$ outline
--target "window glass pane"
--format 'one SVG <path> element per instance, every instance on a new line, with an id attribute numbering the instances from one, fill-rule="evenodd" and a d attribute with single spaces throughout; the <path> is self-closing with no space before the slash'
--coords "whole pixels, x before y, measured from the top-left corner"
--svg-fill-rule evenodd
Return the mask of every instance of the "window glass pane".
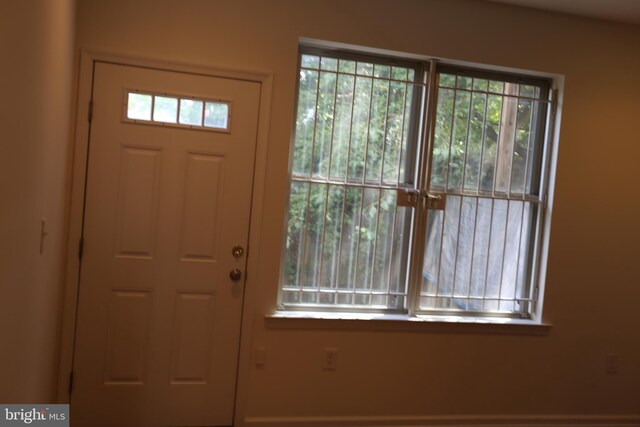
<path id="1" fill-rule="evenodd" d="M 525 313 L 531 308 L 528 286 L 531 242 L 534 237 L 536 202 L 529 201 L 531 182 L 538 184 L 540 180 L 539 168 L 533 166 L 540 155 L 543 138 L 537 133 L 543 123 L 544 103 L 529 99 L 540 88 L 507 82 L 476 79 L 462 92 L 443 87 L 451 83 L 450 76 L 441 76 L 436 116 L 435 143 L 433 154 L 431 191 L 446 193 L 446 207 L 444 211 L 429 210 L 419 307 L 424 310 L 446 310 L 480 312 Z M 468 77 L 456 76 L 456 87 L 467 87 Z"/>
<path id="2" fill-rule="evenodd" d="M 152 100 L 152 96 L 148 95 L 133 93 L 128 93 L 127 118 L 135 120 L 151 120 Z"/>
<path id="3" fill-rule="evenodd" d="M 500 132 L 500 128 L 502 105 L 503 97 L 489 94 L 488 99 L 484 144 L 481 155 L 482 157 L 479 186 L 479 190 L 486 193 L 492 193 L 495 183 L 495 175 L 497 155 Z"/>
<path id="4" fill-rule="evenodd" d="M 413 155 L 411 109 L 417 107 L 412 101 L 413 85 L 399 79 L 406 80 L 410 70 L 397 67 L 392 68 L 386 65 L 337 59 L 337 73 L 322 70 L 334 67 L 323 56 L 319 70 L 301 69 L 299 74 L 298 97 L 293 155 L 293 177 L 291 187 L 281 302 L 286 305 L 296 305 L 401 309 L 406 305 L 406 264 L 402 260 L 406 256 L 411 210 L 396 205 L 396 188 L 405 183 L 404 172 L 408 169 L 405 165 Z"/>
<path id="5" fill-rule="evenodd" d="M 351 74 L 355 73 L 356 67 L 356 62 L 351 60 L 346 60 L 340 59 L 339 62 L 339 72 L 343 73 L 347 73 Z"/>
<path id="6" fill-rule="evenodd" d="M 331 161 L 331 145 L 334 121 L 333 122 L 335 104 L 336 100 L 335 96 L 337 80 L 337 75 L 334 73 L 328 73 L 322 72 L 320 75 L 319 89 L 320 95 L 317 101 L 317 116 L 315 128 L 315 144 L 312 175 L 320 177 L 328 177 L 329 169 L 329 165 Z"/>
<path id="7" fill-rule="evenodd" d="M 407 98 L 411 98 L 412 94 L 410 90 L 413 86 L 398 82 L 391 82 L 388 103 L 385 134 L 386 133 L 383 155 L 384 156 L 383 169 L 383 182 L 386 184 L 397 184 L 400 178 L 399 174 L 402 166 L 402 162 L 408 160 L 401 157 L 407 142 L 408 135 L 403 132 L 404 126 L 408 121 L 410 111 L 407 107 Z"/>
<path id="8" fill-rule="evenodd" d="M 155 96 L 154 105 L 154 109 L 153 120 L 157 122 L 172 123 L 176 123 L 177 119 L 178 99 L 176 98 L 159 96 Z"/>
<path id="9" fill-rule="evenodd" d="M 483 79 L 474 79 L 473 82 L 473 89 L 479 91 L 487 91 L 488 89 L 488 81 Z"/>
<path id="10" fill-rule="evenodd" d="M 364 155 L 368 141 L 369 119 L 369 115 L 371 103 L 371 94 L 373 79 L 359 76 L 356 79 L 355 92 L 355 96 L 353 108 L 353 117 L 351 125 L 350 147 L 349 152 L 348 176 L 347 179 L 362 181 L 365 167 Z"/>
<path id="11" fill-rule="evenodd" d="M 228 124 L 229 106 L 227 103 L 217 102 L 206 102 L 204 124 L 207 127 L 226 129 L 228 128 Z"/>
<path id="12" fill-rule="evenodd" d="M 194 100 L 186 99 L 180 99 L 180 106 L 179 123 L 181 124 L 201 126 L 202 124 L 203 102 Z"/>
<path id="13" fill-rule="evenodd" d="M 320 265 L 323 263 L 323 252 L 322 247 L 326 214 L 325 207 L 328 201 L 327 196 L 327 186 L 323 184 L 314 184 L 309 186 L 307 213 L 305 220 L 304 233 L 304 238 L 302 274 L 299 284 L 301 284 L 303 289 L 318 291 L 321 284 L 319 280 Z M 318 302 L 318 292 L 306 292 L 303 297 L 304 302 L 314 303 Z"/>
<path id="14" fill-rule="evenodd" d="M 461 190 L 462 186 L 465 161 L 465 154 L 469 145 L 469 135 L 468 128 L 471 112 L 471 94 L 466 91 L 457 91 L 455 97 L 452 138 L 450 143 L 449 162 L 449 167 L 447 180 L 447 188 Z"/>
<path id="15" fill-rule="evenodd" d="M 435 136 L 433 154 L 432 152 L 431 188 L 435 190 L 444 188 L 448 171 L 452 130 L 455 99 L 455 91 L 450 89 L 441 89 L 438 92 L 438 99 Z"/>
<path id="16" fill-rule="evenodd" d="M 334 117 L 334 125 L 331 156 L 330 177 L 337 180 L 344 180 L 346 176 L 349 148 L 353 108 L 353 102 L 355 86 L 355 77 L 351 75 L 346 75 L 340 74 L 338 77 L 338 94 L 336 98 L 336 113 Z"/>
<path id="17" fill-rule="evenodd" d="M 345 201 L 345 187 L 334 185 L 329 185 L 328 190 L 326 204 L 327 205 L 323 228 L 322 262 L 320 264 L 320 288 L 325 291 L 325 298 L 321 303 L 335 304 L 337 301 L 338 277 L 338 268 L 340 260 L 340 245 L 342 240 L 343 228 L 343 216 Z M 333 295 L 329 296 L 331 291 Z"/>
<path id="18" fill-rule="evenodd" d="M 382 80 L 375 80 L 373 90 L 372 108 L 370 120 L 369 137 L 369 141 L 367 149 L 367 160 L 366 181 L 372 183 L 381 182 L 385 147 L 385 135 L 387 128 L 387 106 L 389 102 L 390 82 Z"/>
<path id="19" fill-rule="evenodd" d="M 537 95 L 537 88 L 533 86 L 527 85 L 520 85 L 520 96 L 525 97 L 536 97 Z"/>
<path id="20" fill-rule="evenodd" d="M 357 62 L 356 70 L 356 74 L 366 76 L 372 76 L 373 74 L 373 64 L 369 63 L 359 62 Z"/>
<path id="21" fill-rule="evenodd" d="M 318 56 L 310 55 L 302 55 L 301 62 L 301 67 L 304 68 L 311 68 L 316 69 L 318 68 L 320 63 L 320 59 Z"/>
<path id="22" fill-rule="evenodd" d="M 302 282 L 303 253 L 305 233 L 305 223 L 307 215 L 307 204 L 309 188 L 309 184 L 301 182 L 292 181 L 290 190 L 289 203 L 289 212 L 287 224 L 287 237 L 285 247 L 285 256 L 283 276 L 283 288 L 295 291 L 301 286 Z"/>
<path id="23" fill-rule="evenodd" d="M 412 156 L 415 154 L 415 147 L 417 143 L 413 147 L 411 142 L 412 138 L 417 138 L 411 134 L 417 130 L 413 129 L 415 124 L 412 115 L 415 111 L 415 103 L 421 99 L 419 92 L 420 87 L 407 84 L 405 87 L 405 97 L 403 117 L 402 140 L 404 141 L 401 147 L 400 156 L 398 160 L 399 164 L 398 171 L 398 183 L 412 182 L 416 165 L 415 160 Z M 410 81 L 413 81 L 413 77 L 411 77 Z"/>
<path id="24" fill-rule="evenodd" d="M 448 195 L 446 210 L 435 213 L 429 223 L 423 273 L 421 309 L 444 309 L 478 311 L 520 312 L 524 306 L 518 302 L 525 297 L 523 285 L 527 255 L 523 240 L 527 241 L 529 225 L 528 209 L 523 201 L 493 200 L 486 198 L 464 197 Z"/>
<path id="25" fill-rule="evenodd" d="M 514 131 L 514 140 L 513 157 L 511 167 L 511 177 L 509 189 L 509 193 L 524 194 L 526 190 L 527 177 L 531 172 L 531 163 L 533 159 L 532 151 L 536 138 L 536 129 L 532 127 L 532 121 L 535 121 L 537 107 L 537 103 L 528 99 L 518 99 L 517 104 L 516 123 Z"/>
<path id="26" fill-rule="evenodd" d="M 299 77 L 299 88 L 297 112 L 296 125 L 296 137 L 294 155 L 293 173 L 299 174 L 309 174 L 311 170 L 314 131 L 316 120 L 316 108 L 318 92 L 318 72 L 310 70 L 301 70 Z"/>
<path id="27" fill-rule="evenodd" d="M 358 268 L 357 252 L 359 243 L 361 217 L 360 212 L 363 207 L 362 200 L 363 189 L 355 187 L 347 187 L 345 190 L 345 203 L 342 221 L 342 238 L 339 250 L 340 257 L 338 271 L 338 288 L 342 293 L 344 297 L 349 296 L 343 302 L 351 304 L 355 303 L 353 298 L 356 287 L 355 278 Z"/>
<path id="28" fill-rule="evenodd" d="M 493 93 L 502 94 L 504 89 L 504 84 L 503 82 L 495 81 L 489 81 L 489 91 Z"/>
<path id="29" fill-rule="evenodd" d="M 390 74 L 390 66 L 384 65 L 375 65 L 374 68 L 374 76 L 380 78 L 388 79 L 391 77 Z"/>
<path id="30" fill-rule="evenodd" d="M 456 85 L 458 88 L 465 89 L 470 89 L 471 87 L 472 78 L 469 77 L 459 76 L 458 75 Z"/>
<path id="31" fill-rule="evenodd" d="M 439 74 L 439 86 L 442 87 L 452 88 L 455 87 L 456 79 L 457 78 L 453 75 L 445 74 L 440 73 L 442 74 Z"/>
<path id="32" fill-rule="evenodd" d="M 485 139 L 487 97 L 486 93 L 487 85 L 486 81 L 482 84 L 475 86 L 476 80 L 473 85 L 481 92 L 471 94 L 471 115 L 469 118 L 469 128 L 468 141 L 466 145 L 463 176 L 464 180 L 463 186 L 465 191 L 478 191 L 479 187 L 478 185 L 480 177 L 480 167 L 482 159 L 482 151 Z"/>
<path id="33" fill-rule="evenodd" d="M 321 58 L 321 69 L 324 70 L 332 71 L 336 71 L 338 66 L 338 60 L 334 58 L 330 58 L 325 57 Z"/>
<path id="34" fill-rule="evenodd" d="M 403 80 L 403 81 L 407 80 L 407 70 L 406 68 L 396 67 L 392 67 L 391 77 L 395 80 Z"/>

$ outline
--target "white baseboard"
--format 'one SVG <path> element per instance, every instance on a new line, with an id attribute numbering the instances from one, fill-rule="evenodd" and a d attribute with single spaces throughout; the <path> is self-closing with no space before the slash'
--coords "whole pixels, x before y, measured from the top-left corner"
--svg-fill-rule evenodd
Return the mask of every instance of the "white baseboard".
<path id="1" fill-rule="evenodd" d="M 640 414 L 635 415 L 545 415 L 509 416 L 505 415 L 487 416 L 381 416 L 315 417 L 247 417 L 242 425 L 248 427 L 640 427 Z"/>

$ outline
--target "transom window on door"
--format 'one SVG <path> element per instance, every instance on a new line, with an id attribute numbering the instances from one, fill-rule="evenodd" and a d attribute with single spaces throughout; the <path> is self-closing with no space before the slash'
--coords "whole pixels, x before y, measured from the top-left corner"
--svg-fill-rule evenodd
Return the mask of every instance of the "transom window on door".
<path id="1" fill-rule="evenodd" d="M 211 100 L 164 94 L 157 94 L 127 90 L 125 94 L 125 99 L 123 113 L 123 121 L 130 122 L 163 126 L 192 128 L 204 130 L 223 131 L 229 131 L 230 113 L 230 101 Z"/>
<path id="2" fill-rule="evenodd" d="M 550 80 L 430 62 L 420 62 L 303 47 L 300 54 L 296 121 L 291 157 L 290 189 L 279 302 L 281 309 L 328 311 L 375 311 L 423 314 L 533 318 L 540 300 L 538 271 L 544 234 L 553 103 Z"/>

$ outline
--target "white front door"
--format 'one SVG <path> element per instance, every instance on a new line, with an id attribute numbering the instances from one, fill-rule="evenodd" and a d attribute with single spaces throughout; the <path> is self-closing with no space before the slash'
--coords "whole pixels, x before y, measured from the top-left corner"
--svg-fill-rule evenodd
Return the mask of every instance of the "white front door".
<path id="1" fill-rule="evenodd" d="M 74 366 L 74 384 L 71 399 L 71 417 L 74 425 L 145 426 L 223 426 L 232 424 L 251 201 L 260 88 L 256 82 L 99 62 L 94 67 L 93 118 L 91 123 L 83 235 L 84 247 L 81 266 Z M 155 98 L 156 119 L 171 121 L 173 99 L 190 101 L 181 110 L 201 101 L 228 107 L 228 131 L 202 126 L 180 126 L 196 117 L 179 119 L 176 126 L 150 120 L 129 121 L 127 102 L 129 92 L 138 92 Z M 245 253 L 231 253 L 235 246 L 244 248 Z M 224 117 L 213 125 L 223 129 Z M 229 272 L 237 269 L 234 281 Z"/>

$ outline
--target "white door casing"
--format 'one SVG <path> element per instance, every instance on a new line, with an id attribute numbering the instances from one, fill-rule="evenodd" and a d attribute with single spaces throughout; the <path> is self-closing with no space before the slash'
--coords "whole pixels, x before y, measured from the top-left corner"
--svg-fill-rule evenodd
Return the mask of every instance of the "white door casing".
<path id="1" fill-rule="evenodd" d="M 74 388 L 71 401 L 75 425 L 228 425 L 232 424 L 244 281 L 233 282 L 228 275 L 233 268 L 245 272 L 246 256 L 233 257 L 232 247 L 248 243 L 256 138 L 261 87 L 257 82 L 97 62 L 94 70 L 93 115 L 90 138 L 84 228 L 84 251 L 81 268 L 74 363 Z M 230 133 L 123 122 L 123 107 L 128 89 L 232 101 Z"/>

